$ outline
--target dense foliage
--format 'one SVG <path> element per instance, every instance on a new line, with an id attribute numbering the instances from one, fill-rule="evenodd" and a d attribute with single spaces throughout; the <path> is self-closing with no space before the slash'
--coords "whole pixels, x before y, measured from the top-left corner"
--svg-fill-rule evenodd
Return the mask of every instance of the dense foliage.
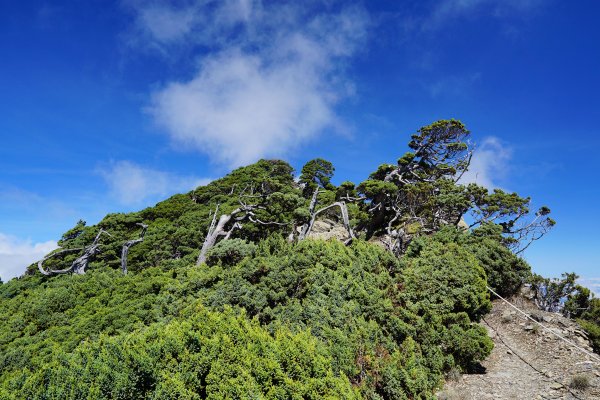
<path id="1" fill-rule="evenodd" d="M 218 353 L 229 352 L 240 362 L 240 376 L 255 370 L 253 356 L 268 358 L 273 367 L 262 373 L 272 379 L 275 373 L 287 374 L 277 349 L 295 344 L 300 348 L 290 350 L 306 353 L 302 346 L 311 347 L 309 359 L 297 362 L 318 364 L 320 374 L 296 377 L 298 389 L 275 387 L 277 383 L 252 383 L 251 378 L 231 382 L 231 393 L 252 393 L 258 384 L 267 398 L 291 398 L 294 389 L 305 399 L 321 384 L 331 388 L 334 397 L 401 398 L 406 395 L 427 397 L 440 382 L 443 373 L 453 367 L 465 368 L 489 354 L 491 342 L 481 327 L 473 324 L 491 306 L 485 288 L 485 273 L 471 253 L 454 243 L 449 248 L 434 238 L 420 242 L 402 262 L 379 246 L 359 241 L 348 247 L 337 241 L 306 241 L 291 244 L 276 235 L 259 242 L 254 254 L 239 261 L 226 257 L 221 258 L 212 266 L 173 266 L 166 268 L 148 268 L 136 274 L 122 275 L 113 269 L 96 270 L 82 276 L 43 278 L 33 276 L 1 285 L 2 317 L 0 347 L 3 391 L 17 398 L 45 398 L 40 394 L 50 387 L 57 392 L 51 398 L 81 398 L 78 394 L 87 385 L 106 398 L 117 398 L 116 393 L 127 393 L 128 398 L 164 392 L 164 382 L 177 382 L 172 390 L 209 394 L 215 388 L 179 375 L 182 368 L 203 371 L 209 376 L 222 373 L 218 358 L 208 366 L 198 361 L 217 350 L 201 345 L 192 352 L 186 338 L 192 336 L 211 344 L 220 326 L 241 325 L 239 336 L 228 349 L 219 348 Z M 259 340 L 274 345 L 273 353 L 246 354 L 248 343 Z M 227 310 L 233 305 L 243 309 L 254 322 L 250 325 L 240 323 L 243 317 Z M 198 302 L 226 314 L 198 311 Z M 164 355 L 164 346 L 174 346 L 168 360 Z M 114 379 L 123 385 L 102 386 Z M 146 381 L 138 383 L 138 375 L 143 373 Z M 61 385 L 70 375 L 68 389 Z M 270 332 L 271 336 L 259 329 L 259 324 Z M 17 392 L 24 384 L 28 391 Z M 208 329 L 203 324 L 219 326 Z M 352 383 L 355 391 L 347 390 Z"/>
<path id="2" fill-rule="evenodd" d="M 504 240 L 501 229 L 498 225 L 488 223 L 473 230 L 469 233 L 449 226 L 443 228 L 434 235 L 436 239 L 444 243 L 457 243 L 472 253 L 486 272 L 488 284 L 495 291 L 502 296 L 509 296 L 516 293 L 523 284 L 530 281 L 531 270 L 527 262 L 513 253 L 503 244 Z"/>
<path id="3" fill-rule="evenodd" d="M 250 321 L 241 314 L 228 309 L 220 313 L 209 312 L 201 306 L 191 306 L 186 309 L 182 317 L 167 323 L 156 323 L 145 329 L 137 329 L 129 333 L 113 336 L 101 335 L 95 340 L 84 340 L 69 354 L 59 347 L 54 349 L 47 363 L 38 365 L 36 369 L 16 372 L 0 392 L 1 398 L 52 399 L 111 399 L 118 398 L 187 399 L 268 398 L 291 399 L 358 398 L 345 376 L 333 373 L 330 358 L 323 345 L 307 332 L 292 333 L 282 327 L 272 336 L 255 321 Z"/>
<path id="4" fill-rule="evenodd" d="M 421 128 L 411 139 L 408 152 L 395 165 L 384 164 L 359 186 L 345 180 L 338 188 L 332 184 L 334 166 L 323 158 L 308 161 L 296 182 L 291 166 L 279 160 L 261 160 L 187 194 L 179 194 L 144 210 L 128 214 L 109 214 L 94 227 L 80 220 L 59 242 L 65 253 L 55 252 L 44 260 L 42 276 L 33 265 L 26 276 L 0 285 L 0 398 L 15 399 L 145 398 L 149 399 L 294 398 L 430 399 L 449 370 L 469 370 L 490 353 L 493 344 L 478 321 L 491 307 L 487 285 L 506 295 L 516 292 L 530 273 L 528 265 L 512 251 L 540 238 L 553 223 L 544 207 L 527 222 L 525 232 L 516 227 L 527 218 L 529 199 L 458 182 L 469 163 L 468 131 L 461 122 L 449 119 Z M 345 225 L 349 240 L 312 240 L 310 230 L 317 217 Z M 89 247 L 97 237 L 100 251 L 91 258 L 85 275 L 53 275 L 51 271 L 63 269 Z M 138 237 L 142 239 L 130 247 L 127 276 L 119 271 L 122 245 Z M 469 212 L 473 222 L 470 231 L 456 226 Z"/>

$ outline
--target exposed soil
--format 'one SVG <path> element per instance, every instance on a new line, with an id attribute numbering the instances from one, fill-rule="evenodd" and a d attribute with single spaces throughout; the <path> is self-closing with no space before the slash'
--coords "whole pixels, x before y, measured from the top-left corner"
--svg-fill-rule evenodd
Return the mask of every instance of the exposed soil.
<path id="1" fill-rule="evenodd" d="M 481 373 L 460 375 L 448 380 L 444 390 L 438 394 L 438 399 L 471 399 L 475 400 L 488 399 L 600 399 L 600 362 L 587 355 L 536 324 L 500 300 L 494 300 L 492 312 L 485 317 L 480 323 L 487 328 L 495 346 L 489 358 L 481 363 Z M 520 295 L 510 299 L 513 304 L 530 314 L 544 325 L 588 351 L 592 351 L 584 331 L 573 321 L 558 314 L 539 311 L 526 296 Z M 579 389 L 574 387 L 574 382 L 588 387 Z"/>

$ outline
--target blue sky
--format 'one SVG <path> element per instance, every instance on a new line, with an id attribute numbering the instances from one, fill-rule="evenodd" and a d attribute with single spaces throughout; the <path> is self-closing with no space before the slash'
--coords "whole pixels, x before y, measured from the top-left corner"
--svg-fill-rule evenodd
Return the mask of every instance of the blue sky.
<path id="1" fill-rule="evenodd" d="M 5 280 L 20 273 L 26 265 L 52 248 L 56 240 L 80 218 L 94 224 L 109 212 L 132 211 L 225 174 L 232 168 L 265 157 L 283 157 L 298 169 L 309 159 L 319 156 L 333 161 L 338 180 L 361 181 L 382 162 L 394 162 L 404 151 L 410 134 L 420 127 L 442 118 L 458 118 L 468 126 L 478 147 L 471 176 L 480 183 L 532 197 L 534 205 L 549 205 L 558 223 L 553 232 L 527 250 L 526 257 L 536 272 L 552 276 L 575 270 L 591 286 L 600 287 L 599 218 L 597 213 L 600 133 L 600 3 L 593 1 L 523 0 L 351 1 L 261 2 L 257 0 L 121 1 L 0 1 L 0 257 L 0 277 Z"/>

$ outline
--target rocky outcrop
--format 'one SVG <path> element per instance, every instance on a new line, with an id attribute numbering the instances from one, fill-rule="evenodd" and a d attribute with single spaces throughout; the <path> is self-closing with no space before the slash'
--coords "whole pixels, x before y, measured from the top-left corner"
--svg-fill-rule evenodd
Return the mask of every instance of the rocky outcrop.
<path id="1" fill-rule="evenodd" d="M 489 358 L 482 363 L 481 373 L 473 374 L 453 375 L 454 379 L 447 382 L 444 391 L 438 393 L 438 399 L 471 399 L 475 400 L 492 399 L 496 400 L 509 399 L 600 399 L 600 363 L 595 359 L 578 350 L 522 315 L 500 300 L 495 300 L 492 311 L 480 323 L 486 327 L 495 344 L 495 348 Z M 532 302 L 522 296 L 517 296 L 510 301 L 531 315 L 535 320 L 588 351 L 592 351 L 585 332 L 572 320 L 566 318 L 559 314 L 539 311 Z"/>
<path id="2" fill-rule="evenodd" d="M 311 231 L 307 237 L 325 240 L 334 238 L 343 241 L 347 240 L 349 236 L 348 232 L 344 226 L 341 222 L 337 222 L 330 219 L 316 220 Z"/>

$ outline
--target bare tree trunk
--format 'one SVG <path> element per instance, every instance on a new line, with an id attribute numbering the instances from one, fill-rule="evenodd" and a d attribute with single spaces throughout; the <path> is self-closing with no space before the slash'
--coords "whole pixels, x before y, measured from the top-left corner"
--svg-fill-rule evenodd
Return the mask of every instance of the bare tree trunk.
<path id="1" fill-rule="evenodd" d="M 73 262 L 69 268 L 58 270 L 44 270 L 43 263 L 50 258 L 63 253 L 82 250 L 81 248 L 71 249 L 65 249 L 47 256 L 38 262 L 38 270 L 44 275 L 48 276 L 71 273 L 80 274 L 85 274 L 87 268 L 91 259 L 96 255 L 100 253 L 100 248 L 99 239 L 103 233 L 109 236 L 112 236 L 110 234 L 102 229 L 101 228 L 91 245 L 84 248 L 84 253 L 76 259 Z"/>
<path id="2" fill-rule="evenodd" d="M 69 252 L 80 251 L 84 248 L 74 248 L 72 249 L 65 249 L 55 253 L 48 255 L 38 262 L 38 269 L 43 275 L 48 276 L 71 273 L 72 271 L 72 265 L 68 268 L 60 270 L 53 270 L 47 271 L 43 269 L 43 263 L 47 260 L 61 254 Z"/>
<path id="3" fill-rule="evenodd" d="M 312 213 L 311 219 L 307 227 L 303 238 L 308 237 L 312 229 L 317 216 L 323 212 L 335 207 L 339 207 L 341 211 L 342 219 L 343 224 L 347 231 L 349 235 L 348 243 L 356 238 L 352 230 L 350 225 L 348 213 L 346 203 L 342 201 L 343 202 L 336 202 L 328 206 L 322 208 Z"/>
<path id="4" fill-rule="evenodd" d="M 253 211 L 266 208 L 258 204 L 247 204 L 240 198 L 239 200 L 240 206 L 228 214 L 221 215 L 217 221 L 217 216 L 219 205 L 216 208 L 202 247 L 197 260 L 196 265 L 206 262 L 207 254 L 210 249 L 215 246 L 220 236 L 224 236 L 223 240 L 228 240 L 236 229 L 242 229 L 242 221 L 249 221 L 256 224 L 265 225 L 274 225 L 285 226 L 290 224 L 281 222 L 269 221 L 261 221 Z M 262 195 L 256 195 L 253 194 L 242 197 L 262 197 Z M 254 193 L 254 189 L 251 186 L 251 193 Z M 232 222 L 234 223 L 228 228 L 226 227 Z M 245 188 L 242 193 L 246 190 Z"/>
<path id="5" fill-rule="evenodd" d="M 216 225 L 216 218 L 218 210 L 220 205 L 218 203 L 212 217 L 211 223 L 207 232 L 204 242 L 197 260 L 196 265 L 200 265 L 203 261 L 204 263 L 206 258 L 206 253 L 210 247 L 214 244 L 214 240 L 212 244 L 208 241 L 213 235 L 214 230 Z"/>
<path id="6" fill-rule="evenodd" d="M 198 258 L 196 264 L 199 265 L 206 261 L 207 252 L 215 245 L 219 236 L 224 236 L 229 238 L 233 230 L 242 226 L 237 221 L 229 231 L 225 231 L 225 227 L 235 215 L 243 211 L 240 207 L 229 214 L 224 214 L 220 216 L 217 223 L 216 217 L 219 206 L 217 204 L 214 215 Z"/>
<path id="7" fill-rule="evenodd" d="M 312 227 L 312 223 L 314 223 L 314 221 L 312 221 L 314 215 L 314 211 L 316 207 L 318 195 L 319 193 L 319 188 L 317 187 L 313 193 L 309 207 L 309 215 L 311 216 L 311 220 L 310 222 L 303 225 L 301 231 L 299 235 L 298 240 L 303 240 L 307 237 L 309 232 Z"/>
<path id="8" fill-rule="evenodd" d="M 134 245 L 143 241 L 148 225 L 142 224 L 140 223 L 136 225 L 142 226 L 142 230 L 139 238 L 127 241 L 123 244 L 121 258 L 121 268 L 124 275 L 126 275 L 128 271 L 127 268 L 127 258 L 130 247 Z"/>

